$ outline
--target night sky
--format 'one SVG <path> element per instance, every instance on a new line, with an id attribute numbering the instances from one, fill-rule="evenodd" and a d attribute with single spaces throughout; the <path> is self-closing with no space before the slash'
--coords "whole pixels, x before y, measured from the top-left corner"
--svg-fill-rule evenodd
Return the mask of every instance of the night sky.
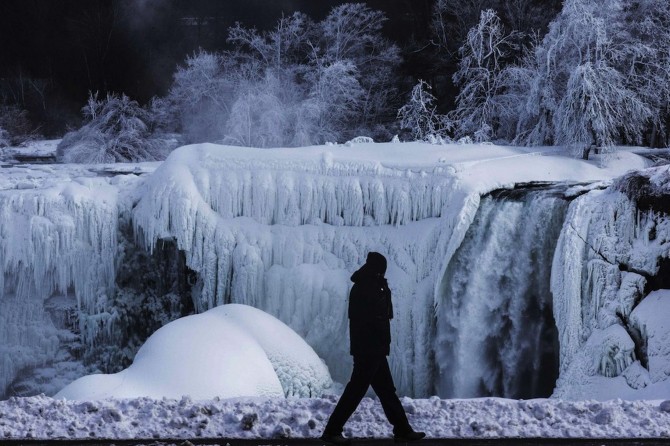
<path id="1" fill-rule="evenodd" d="M 226 48 L 227 28 L 237 21 L 260 30 L 272 28 L 279 17 L 300 10 L 316 20 L 322 19 L 332 7 L 346 2 L 331 0 L 1 0 L 0 5 L 0 78 L 28 77 L 48 80 L 57 86 L 64 98 L 82 105 L 89 91 L 122 91 L 141 102 L 166 92 L 176 65 L 196 49 L 221 50 Z M 402 47 L 413 39 L 420 40 L 426 38 L 432 0 L 371 0 L 366 2 L 370 7 L 384 11 L 389 19 L 384 32 Z"/>

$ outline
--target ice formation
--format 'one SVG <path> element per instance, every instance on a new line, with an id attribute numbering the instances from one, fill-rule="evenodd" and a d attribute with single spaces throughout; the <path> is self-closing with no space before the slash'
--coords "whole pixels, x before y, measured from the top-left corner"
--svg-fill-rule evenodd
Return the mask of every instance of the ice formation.
<path id="1" fill-rule="evenodd" d="M 321 395 L 332 383 L 327 368 L 309 346 L 286 325 L 257 309 L 242 305 L 231 304 L 218 307 L 201 314 L 184 317 L 168 324 L 156 331 L 139 350 L 132 365 L 119 373 L 109 375 L 99 374 L 85 376 L 72 383 L 56 394 L 55 398 L 86 400 L 147 397 L 158 398 L 180 398 L 184 396 L 200 400 L 204 399 L 242 397 L 275 397 L 290 396 L 305 397 Z"/>
<path id="2" fill-rule="evenodd" d="M 634 197 L 625 194 L 620 182 L 607 189 L 592 191 L 576 199 L 570 206 L 565 224 L 560 235 L 552 272 L 552 291 L 554 295 L 554 314 L 559 334 L 561 357 L 561 375 L 558 381 L 555 396 L 569 398 L 597 397 L 606 398 L 655 394 L 642 389 L 667 378 L 665 365 L 646 361 L 649 342 L 656 344 L 666 336 L 660 332 L 645 331 L 645 317 L 640 318 L 638 308 L 648 305 L 646 294 L 661 286 L 668 286 L 668 270 L 662 271 L 661 266 L 670 256 L 670 220 L 667 215 L 652 208 L 641 208 Z M 667 166 L 633 174 L 633 178 L 650 178 L 656 185 L 656 191 L 667 190 L 670 180 L 670 173 Z M 603 377 L 611 378 L 620 377 L 618 386 L 603 380 Z M 660 392 L 655 397 L 668 396 L 667 389 L 660 391 L 658 386 L 650 386 Z M 659 305 L 659 312 L 666 305 Z"/>
<path id="3" fill-rule="evenodd" d="M 31 169 L 13 168 L 4 169 L 0 189 L 0 262 L 4 273 L 0 275 L 0 396 L 20 369 L 49 362 L 58 350 L 61 334 L 44 307 L 45 301 L 52 296 L 72 294 L 76 298 L 80 331 L 85 342 L 92 339 L 94 333 L 101 329 L 101 320 L 109 315 L 106 300 L 114 285 L 117 224 L 121 205 L 118 200 L 118 189 L 131 186 L 136 177 L 132 175 L 127 178 L 100 177 L 98 172 L 82 167 L 75 172 L 61 167 L 42 166 Z"/>
<path id="4" fill-rule="evenodd" d="M 146 183 L 147 190 L 135 208 L 134 221 L 149 246 L 162 237 L 175 237 L 181 249 L 186 250 L 188 266 L 201 273 L 202 285 L 195 307 L 201 311 L 229 302 L 249 304 L 272 314 L 292 327 L 325 359 L 335 379 L 345 381 L 350 368 L 348 351 L 346 309 L 350 273 L 364 262 L 368 250 L 387 252 L 390 262 L 388 277 L 394 293 L 396 315 L 393 365 L 401 392 L 427 395 L 431 385 L 428 379 L 431 305 L 436 274 L 441 262 L 440 247 L 452 234 L 453 222 L 442 216 L 461 216 L 465 194 L 457 194 L 456 179 L 448 169 L 432 172 L 391 169 L 372 162 L 342 163 L 335 161 L 327 154 L 298 162 L 293 158 L 264 157 L 266 151 L 250 149 L 245 153 L 215 146 L 203 145 L 179 149 Z"/>
<path id="5" fill-rule="evenodd" d="M 384 252 L 389 260 L 388 276 L 394 297 L 392 368 L 401 395 L 427 396 L 456 382 L 473 392 L 517 392 L 512 374 L 536 368 L 530 354 L 507 352 L 487 375 L 484 367 L 494 363 L 465 348 L 481 346 L 484 340 L 457 341 L 483 323 L 471 320 L 436 322 L 436 307 L 441 317 L 455 317 L 475 310 L 485 317 L 485 306 L 463 299 L 456 308 L 445 305 L 445 278 L 465 268 L 467 252 L 478 255 L 476 266 L 495 265 L 499 243 L 522 243 L 522 248 L 504 261 L 519 274 L 546 274 L 518 260 L 533 256 L 537 245 L 551 249 L 551 236 L 532 241 L 517 229 L 530 227 L 563 208 L 549 196 L 538 199 L 540 210 L 530 206 L 535 199 L 479 201 L 490 191 L 529 181 L 604 180 L 645 164 L 633 153 L 623 152 L 608 160 L 606 168 L 553 154 L 554 149 L 527 149 L 486 145 L 434 145 L 418 143 L 376 144 L 362 141 L 354 145 L 264 150 L 206 145 L 184 147 L 174 152 L 163 165 L 17 167 L 3 170 L 0 180 L 1 223 L 0 254 L 4 270 L 3 295 L 0 299 L 0 395 L 19 372 L 37 366 L 49 367 L 66 339 L 80 337 L 84 350 L 92 351 L 94 339 L 111 328 L 121 309 L 114 307 L 114 280 L 118 272 L 120 219 L 132 218 L 136 236 L 150 249 L 165 238 L 175 242 L 198 277 L 192 296 L 196 311 L 202 312 L 226 303 L 244 303 L 263 310 L 289 325 L 326 361 L 335 380 L 346 381 L 349 371 L 346 310 L 350 274 L 363 262 L 369 250 Z M 556 259 L 553 287 L 561 299 L 555 307 L 561 344 L 562 374 L 593 329 L 576 321 L 583 305 L 569 306 L 564 297 L 581 291 L 582 276 L 588 273 L 593 283 L 611 283 L 621 278 L 622 289 L 633 290 L 645 287 L 634 270 L 645 262 L 629 260 L 630 269 L 619 274 L 593 257 L 578 266 Z M 601 369 L 612 375 L 619 373 L 642 383 L 646 378 L 622 343 L 618 353 L 603 358 Z M 547 308 L 544 296 L 534 303 L 527 284 L 514 282 L 516 290 L 508 289 L 488 302 L 503 312 L 522 295 L 532 312 Z M 568 221 L 581 232 L 589 225 L 577 207 L 607 220 L 613 216 L 599 209 L 597 190 L 574 201 Z M 515 307 L 516 314 L 499 327 L 491 326 L 481 334 L 494 339 L 508 332 L 521 341 L 518 329 L 524 309 Z M 563 228 L 557 259 L 588 255 L 578 241 Z M 499 279 L 480 277 L 487 269 L 473 268 L 470 281 L 490 293 Z M 47 302 L 67 301 L 75 311 L 55 317 Z M 76 333 L 62 329 L 56 318 L 76 319 Z M 609 291 L 594 286 L 596 302 L 611 302 Z M 454 355 L 457 348 L 462 350 L 453 367 L 436 363 Z M 477 243 L 489 224 L 496 225 L 495 236 Z M 460 245 L 479 211 L 472 238 Z M 611 310 L 583 314 L 619 317 Z M 622 337 L 611 332 L 606 337 L 614 346 Z M 289 392 L 310 392 L 295 382 Z M 538 333 L 544 321 L 530 324 Z M 622 303 L 634 294 L 620 293 Z M 524 352 L 537 351 L 522 342 Z M 448 293 L 461 293 L 457 286 Z M 483 388 L 474 382 L 488 382 Z"/>
<path id="6" fill-rule="evenodd" d="M 200 288 L 195 301 L 198 312 L 229 302 L 247 303 L 268 312 L 292 327 L 326 360 L 335 380 L 346 381 L 350 368 L 346 323 L 346 300 L 350 273 L 364 262 L 367 251 L 374 250 L 387 254 L 395 312 L 391 364 L 400 393 L 422 397 L 435 392 L 434 305 L 440 305 L 439 282 L 477 212 L 481 194 L 519 181 L 552 178 L 598 179 L 604 174 L 594 166 L 577 161 L 538 156 L 520 168 L 520 158 L 529 156 L 509 148 L 474 146 L 444 148 L 428 145 L 379 145 L 372 150 L 364 144 L 352 147 L 264 150 L 204 145 L 184 147 L 175 151 L 147 182 L 142 197 L 134 211 L 134 223 L 149 247 L 162 238 L 174 238 L 186 254 L 189 267 L 200 273 Z M 385 148 L 385 164 L 376 160 Z M 406 161 L 408 150 L 417 156 L 411 161 Z"/>

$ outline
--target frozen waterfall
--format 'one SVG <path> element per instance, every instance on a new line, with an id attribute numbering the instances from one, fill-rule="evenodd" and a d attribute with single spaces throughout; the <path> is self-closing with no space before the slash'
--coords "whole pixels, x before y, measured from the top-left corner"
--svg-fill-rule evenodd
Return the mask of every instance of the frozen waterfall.
<path id="1" fill-rule="evenodd" d="M 569 203 L 560 187 L 537 185 L 510 190 L 520 179 L 546 178 L 546 173 L 519 167 L 518 154 L 511 148 L 408 146 L 350 147 L 265 150 L 204 145 L 179 148 L 162 164 L 121 167 L 55 166 L 5 169 L 0 186 L 0 259 L 3 269 L 0 302 L 0 395 L 50 392 L 56 384 L 38 382 L 55 375 L 73 378 L 92 371 L 114 372 L 128 365 L 140 345 L 154 330 L 176 318 L 228 303 L 247 303 L 276 317 L 292 328 L 325 360 L 335 381 L 345 382 L 351 369 L 346 313 L 350 274 L 364 262 L 368 250 L 381 251 L 388 257 L 388 277 L 394 300 L 391 367 L 400 394 L 412 396 L 500 396 L 525 398 L 549 395 L 558 381 L 558 396 L 585 376 L 616 377 L 638 387 L 667 375 L 665 366 L 645 371 L 667 355 L 649 335 L 660 331 L 633 312 L 651 282 L 645 279 L 667 270 L 669 219 L 648 209 L 642 213 L 622 191 L 579 185 L 568 196 L 583 194 Z M 594 167 L 571 159 L 565 165 L 591 179 Z M 558 161 L 538 156 L 539 165 L 553 166 Z M 407 160 L 408 148 L 417 152 L 417 160 Z M 553 174 L 563 179 L 568 174 L 559 169 Z M 497 172 L 498 162 L 508 167 Z"/>
<path id="2" fill-rule="evenodd" d="M 553 190 L 531 189 L 512 191 L 499 191 L 483 198 L 478 212 L 462 244 L 449 264 L 439 287 L 437 304 L 435 347 L 437 373 L 436 390 L 441 397 L 501 396 L 515 398 L 549 396 L 553 390 L 558 371 L 556 330 L 552 315 L 552 296 L 549 289 L 552 258 L 568 202 Z"/>
<path id="3" fill-rule="evenodd" d="M 478 202 L 478 194 L 466 195 L 458 187 L 452 170 L 437 167 L 430 172 L 385 168 L 376 163 L 337 163 L 325 155 L 320 160 L 300 163 L 275 159 L 263 160 L 264 151 L 244 150 L 256 157 L 249 161 L 235 152 L 235 157 L 215 146 L 202 145 L 178 149 L 146 183 L 147 190 L 135 208 L 134 223 L 150 248 L 160 238 L 173 238 L 186 254 L 188 267 L 200 274 L 193 300 L 198 312 L 226 303 L 241 303 L 256 307 L 280 319 L 303 337 L 326 362 L 335 381 L 346 381 L 351 367 L 348 338 L 347 301 L 351 273 L 364 262 L 369 250 L 384 252 L 389 260 L 388 278 L 393 291 L 395 308 L 392 365 L 401 394 L 429 396 L 431 389 L 431 328 L 434 285 L 443 260 L 458 242 L 453 236 L 464 233 Z"/>

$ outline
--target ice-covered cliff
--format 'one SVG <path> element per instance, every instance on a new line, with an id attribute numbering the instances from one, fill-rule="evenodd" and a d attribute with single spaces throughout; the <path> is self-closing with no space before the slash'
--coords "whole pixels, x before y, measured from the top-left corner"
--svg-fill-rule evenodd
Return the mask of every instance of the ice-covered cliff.
<path id="1" fill-rule="evenodd" d="M 52 362 L 62 343 L 72 335 L 56 320 L 75 316 L 82 342 L 90 342 L 100 326 L 100 320 L 110 309 L 106 303 L 114 288 L 118 217 L 120 212 L 119 190 L 132 186 L 136 175 L 102 176 L 92 168 L 68 168 L 61 166 L 35 166 L 30 168 L 16 167 L 3 169 L 0 181 L 0 264 L 4 270 L 0 277 L 0 395 L 20 370 Z M 70 308 L 75 314 L 59 314 L 58 308 Z"/>
<path id="2" fill-rule="evenodd" d="M 525 153 L 518 149 L 489 146 L 371 145 L 271 150 L 244 149 L 203 145 L 180 148 L 149 178 L 134 213 L 135 225 L 149 246 L 163 237 L 174 237 L 179 247 L 186 251 L 188 267 L 200 273 L 200 285 L 195 301 L 198 312 L 228 302 L 248 303 L 274 315 L 300 333 L 327 362 L 335 380 L 345 381 L 350 368 L 346 322 L 348 276 L 362 263 L 369 250 L 384 252 L 389 259 L 388 279 L 394 294 L 395 317 L 393 322 L 392 367 L 400 393 L 418 396 L 430 395 L 436 391 L 436 362 L 447 357 L 435 351 L 435 306 L 442 307 L 441 278 L 477 212 L 481 194 L 520 182 L 538 180 L 588 180 L 608 178 L 623 167 L 604 169 L 569 158 Z M 456 373 L 467 374 L 461 367 L 487 366 L 462 360 Z M 529 208 L 517 211 L 513 207 L 500 209 L 526 215 Z M 467 396 L 475 396 L 479 390 L 470 387 Z M 635 156 L 625 159 L 643 165 Z M 504 242 L 515 243 L 515 236 L 509 236 Z M 541 219 L 543 210 L 532 210 Z M 521 283 L 526 271 L 519 271 Z"/>
<path id="3" fill-rule="evenodd" d="M 576 199 L 571 206 L 560 236 L 552 272 L 552 291 L 554 295 L 554 314 L 559 332 L 561 363 L 561 373 L 555 396 L 569 398 L 664 398 L 670 396 L 670 351 L 667 346 L 670 325 L 662 323 L 670 308 L 666 293 L 649 295 L 656 290 L 670 288 L 670 171 L 667 165 L 625 175 L 605 190 L 594 190 Z"/>
<path id="4" fill-rule="evenodd" d="M 550 149 L 530 153 L 526 149 L 485 145 L 441 146 L 418 144 L 369 144 L 265 150 L 207 145 L 180 147 L 162 165 L 124 166 L 125 172 L 74 166 L 18 167 L 5 170 L 0 178 L 1 221 L 0 256 L 4 269 L 4 293 L 0 300 L 0 344 L 1 348 L 0 393 L 19 376 L 28 374 L 45 380 L 89 354 L 88 366 L 131 358 L 139 344 L 140 314 L 162 324 L 189 311 L 180 300 L 187 295 L 194 311 L 201 312 L 224 303 L 245 303 L 266 311 L 290 326 L 327 362 L 334 380 L 345 381 L 349 370 L 346 310 L 350 274 L 363 262 L 369 249 L 385 253 L 389 260 L 388 279 L 394 294 L 392 367 L 400 393 L 416 397 L 445 392 L 454 384 L 469 389 L 467 394 L 517 394 L 516 374 L 545 369 L 535 363 L 544 350 L 531 340 L 554 336 L 547 328 L 548 291 L 535 292 L 522 276 L 538 274 L 538 287 L 548 284 L 547 270 L 532 265 L 553 248 L 566 204 L 547 193 L 511 200 L 499 196 L 486 198 L 480 208 L 481 197 L 494 190 L 532 181 L 583 181 L 611 179 L 632 167 L 644 167 L 643 160 L 627 152 L 606 161 L 606 168 L 555 154 Z M 502 286 L 506 292 L 488 301 L 504 316 L 501 326 L 488 325 L 481 338 L 460 342 L 459 336 L 486 322 L 465 320 L 461 316 L 486 319 L 486 307 L 462 297 L 482 294 L 452 286 L 454 274 L 488 291 Z M 562 358 L 581 350 L 581 344 L 570 344 L 575 328 L 570 324 L 559 325 Z M 489 337 L 504 347 L 504 358 L 481 357 L 479 350 Z M 509 283 L 492 274 L 499 263 L 516 273 Z M 182 251 L 167 257 L 179 267 L 165 265 L 165 245 Z M 536 338 L 525 340 L 518 326 L 530 327 Z M 142 245 L 155 253 L 141 263 Z M 159 283 L 169 273 L 169 282 L 184 282 L 183 286 Z M 122 284 L 142 281 L 143 291 Z M 517 340 L 507 345 L 502 338 L 508 335 Z M 461 299 L 458 308 L 449 304 L 450 299 Z M 110 350 L 99 342 L 116 343 Z M 519 359 L 517 368 L 504 366 Z M 71 375 L 86 373 L 79 367 Z M 558 255 L 565 253 L 561 240 Z M 476 380 L 490 383 L 481 388 Z M 475 267 L 467 268 L 468 256 Z"/>

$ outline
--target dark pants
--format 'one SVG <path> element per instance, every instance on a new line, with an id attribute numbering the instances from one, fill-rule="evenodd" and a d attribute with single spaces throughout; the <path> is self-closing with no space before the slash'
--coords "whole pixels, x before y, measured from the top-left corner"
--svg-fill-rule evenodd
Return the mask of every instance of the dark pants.
<path id="1" fill-rule="evenodd" d="M 352 375 L 325 428 L 324 433 L 333 435 L 341 433 L 346 422 L 351 416 L 371 385 L 378 397 L 388 421 L 394 426 L 393 434 L 405 434 L 412 430 L 407 419 L 405 412 L 398 398 L 386 357 L 382 355 L 376 355 L 369 357 L 354 357 L 354 365 Z"/>

